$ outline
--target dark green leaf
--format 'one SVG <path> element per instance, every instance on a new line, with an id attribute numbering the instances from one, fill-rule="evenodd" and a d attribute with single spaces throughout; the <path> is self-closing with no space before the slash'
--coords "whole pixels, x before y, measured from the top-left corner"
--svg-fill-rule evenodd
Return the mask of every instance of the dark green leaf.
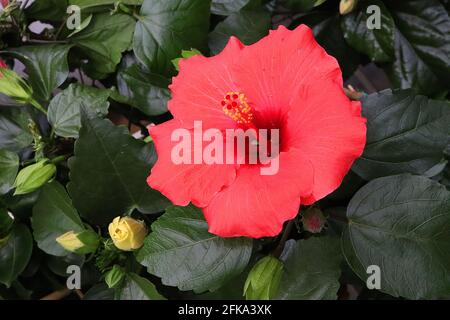
<path id="1" fill-rule="evenodd" d="M 116 290 L 115 295 L 115 300 L 166 300 L 163 296 L 159 294 L 154 285 L 148 280 L 134 273 L 128 273 L 120 289 Z"/>
<path id="2" fill-rule="evenodd" d="M 49 254 L 57 256 L 65 256 L 70 253 L 56 242 L 56 238 L 69 231 L 80 232 L 85 229 L 77 211 L 73 208 L 72 203 L 64 187 L 58 181 L 54 181 L 45 186 L 40 193 L 38 200 L 33 209 L 32 225 L 34 237 L 40 249 Z"/>
<path id="3" fill-rule="evenodd" d="M 337 299 L 337 292 L 340 286 L 339 279 L 341 273 L 340 266 L 342 259 L 341 253 L 339 251 L 339 243 L 338 239 L 327 236 L 328 237 L 312 238 L 305 240 L 289 240 L 281 257 L 285 264 L 285 269 L 279 289 L 278 299 L 289 299 L 310 300 L 327 299 L 325 300 Z"/>
<path id="4" fill-rule="evenodd" d="M 448 89 L 450 81 L 450 47 L 449 43 L 450 25 L 450 18 L 443 5 L 436 0 L 415 0 L 413 1 L 390 1 L 386 3 L 394 18 L 397 29 L 395 37 L 395 60 L 389 70 L 394 86 L 402 88 L 413 88 L 424 94 L 436 93 L 442 89 L 442 84 Z M 438 78 L 442 82 L 440 86 Z"/>
<path id="5" fill-rule="evenodd" d="M 211 7 L 211 13 L 219 15 L 227 15 L 238 12 L 251 0 L 212 0 Z"/>
<path id="6" fill-rule="evenodd" d="M 244 44 L 249 45 L 254 43 L 263 37 L 267 35 L 271 24 L 271 21 L 269 13 L 265 11 L 249 11 L 243 10 L 238 13 L 230 14 L 224 21 L 220 22 L 209 36 L 209 46 L 212 54 L 217 54 L 224 48 L 231 36 L 235 36 L 241 40 Z"/>
<path id="7" fill-rule="evenodd" d="M 81 125 L 81 120 L 80 111 L 82 106 L 85 106 L 85 111 L 91 114 L 96 115 L 103 116 L 107 114 L 109 105 L 107 101 L 112 91 L 93 88 L 77 84 L 71 84 L 68 88 L 58 94 L 51 101 L 48 110 L 48 119 L 56 134 L 63 137 L 78 137 L 78 133 Z"/>
<path id="8" fill-rule="evenodd" d="M 67 45 L 63 45 L 49 44 L 51 45 L 25 46 L 9 50 L 8 52 L 23 63 L 26 67 L 26 71 L 29 77 L 29 81 L 34 91 L 33 95 L 39 100 L 44 101 L 50 100 L 53 90 L 60 86 L 66 79 L 69 73 L 69 69 L 67 59 L 67 55 L 71 46 Z"/>
<path id="9" fill-rule="evenodd" d="M 395 26 L 394 21 L 390 13 L 386 8 L 381 0 L 364 0 L 359 2 L 358 9 L 342 17 L 341 24 L 344 36 L 347 42 L 354 48 L 370 57 L 373 61 L 382 62 L 393 60 L 394 54 L 394 42 Z M 369 23 L 373 13 L 367 13 L 367 8 L 373 5 L 380 7 L 380 29 L 369 29 L 367 23 L 369 17 Z"/>
<path id="10" fill-rule="evenodd" d="M 153 145 L 134 139 L 129 133 L 126 128 L 113 125 L 109 120 L 93 119 L 83 116 L 82 121 L 82 127 L 80 131 L 80 136 L 75 145 L 75 156 L 69 160 L 70 174 L 70 182 L 67 186 L 75 206 L 83 217 L 94 223 L 104 225 L 111 222 L 114 218 L 136 208 L 145 213 L 151 213 L 161 211 L 167 206 L 168 202 L 160 193 L 150 188 L 145 181 L 150 172 L 150 169 L 156 160 L 156 155 Z"/>
<path id="11" fill-rule="evenodd" d="M 70 5 L 75 5 L 79 6 L 82 10 L 87 9 L 93 7 L 107 5 L 112 5 L 119 1 L 117 0 L 69 0 Z M 120 0 L 121 3 L 129 5 L 140 5 L 142 4 L 144 0 Z"/>
<path id="12" fill-rule="evenodd" d="M 94 286 L 89 289 L 86 293 L 84 297 L 84 300 L 113 300 L 114 298 L 115 290 L 113 289 L 109 289 L 105 283 L 101 283 Z"/>
<path id="13" fill-rule="evenodd" d="M 66 15 L 66 11 L 68 6 L 68 0 L 35 0 L 25 11 L 27 17 L 43 21 L 62 21 Z"/>
<path id="14" fill-rule="evenodd" d="M 26 226 L 21 224 L 19 224 L 14 226 L 5 243 L 0 246 L 0 283 L 2 283 L 9 287 L 13 281 L 17 278 L 26 267 L 31 256 L 33 245 L 33 240 L 30 232 Z"/>
<path id="15" fill-rule="evenodd" d="M 143 247 L 137 252 L 136 257 L 139 262 L 147 267 L 148 272 L 162 278 L 163 285 L 176 286 L 181 290 L 194 290 L 195 292 L 212 291 L 217 289 L 242 272 L 249 261 L 252 249 L 252 240 L 244 238 L 221 238 L 209 233 L 207 224 L 200 209 L 191 206 L 185 207 L 178 207 L 174 206 L 167 209 L 166 213 L 152 224 L 152 231 L 146 239 Z"/>
<path id="16" fill-rule="evenodd" d="M 16 153 L 9 151 L 5 149 L 0 149 L 0 195 L 7 193 L 13 186 L 18 170 L 19 166 L 19 158 Z"/>
<path id="17" fill-rule="evenodd" d="M 14 221 L 14 217 L 7 209 L 0 207 L 0 239 L 2 239 L 8 235 L 10 230 L 13 225 Z M 1 244 L 2 240 L 0 240 Z"/>
<path id="18" fill-rule="evenodd" d="M 143 72 L 137 65 L 133 65 L 117 73 L 117 80 L 118 90 L 121 95 L 127 98 L 127 103 L 148 115 L 159 115 L 167 112 L 167 102 L 170 97 L 170 93 L 167 88 L 170 81 L 156 74 L 150 74 Z"/>
<path id="19" fill-rule="evenodd" d="M 349 221 L 348 227 L 343 235 L 342 244 L 344 253 L 349 264 L 364 282 L 368 276 L 365 269 L 372 264 L 380 267 L 381 275 L 381 291 L 385 292 L 396 297 L 400 296 L 411 299 L 425 299 L 444 298 L 450 296 L 450 192 L 438 183 L 424 177 L 407 174 L 380 178 L 370 182 L 358 191 L 349 203 L 347 214 Z"/>
<path id="20" fill-rule="evenodd" d="M 292 10 L 305 12 L 312 9 L 312 8 L 321 4 L 325 2 L 327 0 L 282 0 L 283 5 L 284 5 Z"/>
<path id="21" fill-rule="evenodd" d="M 207 34 L 209 27 L 210 5 L 210 0 L 145 0 L 140 13 L 141 17 L 136 26 L 133 43 L 134 52 L 139 60 L 153 72 L 163 74 L 173 74 L 174 70 L 171 60 L 179 57 L 182 49 L 196 48 L 201 50 L 206 47 L 207 38 Z"/>
<path id="22" fill-rule="evenodd" d="M 407 173 L 423 174 L 442 160 L 444 149 L 450 141 L 450 105 L 444 101 L 430 100 L 423 96 L 416 96 L 410 91 L 393 91 L 388 90 L 372 94 L 363 99 L 363 116 L 367 118 L 367 142 L 363 155 L 354 163 L 353 170 L 364 179 L 369 180 L 378 177 L 401 173 Z"/>
<path id="23" fill-rule="evenodd" d="M 98 79 L 103 78 L 110 73 L 114 72 L 122 57 L 122 52 L 126 51 L 130 48 L 135 24 L 135 20 L 128 15 L 122 14 L 111 15 L 110 13 L 101 13 L 93 16 L 91 23 L 85 29 L 71 37 L 70 41 L 77 45 L 88 58 L 89 62 L 83 67 L 91 77 Z"/>
<path id="24" fill-rule="evenodd" d="M 32 144 L 33 138 L 28 129 L 28 122 L 31 117 L 27 111 L 23 108 L 13 107 L 0 109 L 0 149 L 4 149 L 15 152 L 18 152 Z"/>

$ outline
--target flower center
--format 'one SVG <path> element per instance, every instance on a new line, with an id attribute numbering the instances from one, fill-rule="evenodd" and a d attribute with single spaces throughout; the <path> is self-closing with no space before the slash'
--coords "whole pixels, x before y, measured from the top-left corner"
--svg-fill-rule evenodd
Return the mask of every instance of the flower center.
<path id="1" fill-rule="evenodd" d="M 232 119 L 239 124 L 248 124 L 252 123 L 253 117 L 253 110 L 249 105 L 246 97 L 243 93 L 237 92 L 228 92 L 224 97 L 224 98 L 221 102 L 223 112 Z"/>

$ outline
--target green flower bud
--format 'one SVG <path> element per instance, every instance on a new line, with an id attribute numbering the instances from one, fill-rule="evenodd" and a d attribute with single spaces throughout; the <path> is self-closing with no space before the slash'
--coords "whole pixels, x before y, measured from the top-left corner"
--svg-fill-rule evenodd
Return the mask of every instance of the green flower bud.
<path id="1" fill-rule="evenodd" d="M 112 269 L 107 272 L 105 276 L 105 281 L 109 288 L 115 288 L 120 285 L 120 284 L 123 280 L 125 276 L 125 272 L 124 271 L 120 266 L 116 265 L 114 265 Z"/>
<path id="2" fill-rule="evenodd" d="M 358 2 L 358 0 L 341 0 L 340 3 L 339 10 L 341 15 L 345 15 L 349 13 L 354 10 Z"/>
<path id="3" fill-rule="evenodd" d="M 14 185 L 16 189 L 14 195 L 26 194 L 34 191 L 39 188 L 51 179 L 55 175 L 56 171 L 56 166 L 47 159 L 43 159 L 36 163 L 21 169 L 17 176 Z"/>
<path id="4" fill-rule="evenodd" d="M 66 232 L 66 233 L 56 238 L 56 242 L 60 244 L 65 250 L 79 254 L 87 254 L 95 252 L 97 250 L 100 240 L 98 234 L 90 230 L 86 230 L 76 233 L 73 231 Z"/>
<path id="5" fill-rule="evenodd" d="M 283 271 L 283 263 L 278 259 L 272 256 L 266 256 L 257 262 L 250 272 L 245 283 L 244 290 L 244 294 L 247 300 L 269 300 L 273 298 L 277 295 L 280 282 Z"/>
<path id="6" fill-rule="evenodd" d="M 0 92 L 14 99 L 19 102 L 24 103 L 28 103 L 32 98 L 32 90 L 30 86 L 15 72 L 5 67 L 0 68 Z"/>
<path id="7" fill-rule="evenodd" d="M 314 233 L 320 233 L 324 227 L 326 222 L 326 218 L 325 217 L 320 209 L 313 207 L 309 207 L 305 212 L 302 217 L 302 221 L 304 229 L 309 232 Z"/>
<path id="8" fill-rule="evenodd" d="M 172 60 L 172 63 L 175 67 L 178 72 L 179 70 L 179 63 L 181 59 L 186 59 L 196 55 L 202 55 L 202 54 L 199 50 L 192 48 L 190 49 L 192 50 L 182 50 L 181 57 Z"/>

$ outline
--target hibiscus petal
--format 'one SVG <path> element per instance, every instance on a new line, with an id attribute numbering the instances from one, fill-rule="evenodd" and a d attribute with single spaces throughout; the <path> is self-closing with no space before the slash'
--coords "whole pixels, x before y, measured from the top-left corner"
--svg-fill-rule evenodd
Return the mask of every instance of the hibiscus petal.
<path id="1" fill-rule="evenodd" d="M 174 203 L 174 204 L 184 206 L 192 202 L 194 205 L 202 207 L 209 203 L 210 199 L 223 187 L 232 183 L 236 175 L 235 165 L 221 164 L 175 164 L 171 155 L 173 147 L 179 143 L 178 141 L 171 141 L 171 136 L 175 129 L 179 129 L 188 130 L 193 138 L 194 131 L 191 129 L 185 129 L 180 121 L 176 120 L 171 120 L 157 126 L 150 128 L 150 133 L 155 143 L 158 159 L 152 170 L 147 182 L 151 187 L 159 191 Z M 192 154 L 196 151 L 192 144 Z"/>
<path id="2" fill-rule="evenodd" d="M 331 81 L 326 82 L 322 81 L 304 88 L 297 94 L 297 107 L 293 107 L 289 112 L 286 124 L 287 139 L 286 144 L 299 149 L 309 158 L 314 167 L 314 185 L 311 197 L 302 199 L 302 204 L 310 204 L 324 197 L 339 187 L 343 178 L 350 169 L 355 159 L 362 154 L 366 140 L 366 119 L 361 116 L 361 102 L 353 102 L 348 99 L 339 83 Z"/>
<path id="3" fill-rule="evenodd" d="M 246 95 L 258 113 L 258 117 L 271 117 L 275 119 L 285 115 L 293 103 L 292 98 L 301 87 L 322 79 L 339 79 L 340 69 L 336 59 L 328 55 L 324 49 L 317 43 L 310 28 L 302 25 L 291 31 L 282 26 L 276 30 L 272 30 L 269 35 L 253 45 L 244 48 L 239 63 L 235 68 L 236 83 Z M 266 121 L 271 119 L 263 119 Z"/>
<path id="4" fill-rule="evenodd" d="M 284 222 L 293 218 L 298 214 L 301 196 L 308 197 L 313 181 L 313 168 L 309 161 L 302 156 L 300 152 L 292 149 L 288 152 L 280 153 L 279 172 L 274 175 L 261 175 L 260 167 L 256 165 L 242 166 L 238 171 L 235 181 L 230 185 L 214 196 L 209 205 L 202 209 L 209 226 L 209 232 L 224 237 L 245 236 L 255 238 L 270 236 L 275 236 L 280 233 Z"/>
<path id="5" fill-rule="evenodd" d="M 168 103 L 168 108 L 175 118 L 179 119 L 188 128 L 192 128 L 194 120 L 202 120 L 204 128 L 215 128 L 222 129 L 235 127 L 235 122 L 229 117 L 224 114 L 221 103 L 227 93 L 238 91 L 237 87 L 235 84 L 231 66 L 239 59 L 243 45 L 237 38 L 231 37 L 225 49 L 219 54 L 213 57 L 206 57 L 199 55 L 186 59 L 180 61 L 180 71 L 178 75 L 173 78 L 173 82 L 170 87 L 172 94 L 172 98 Z"/>

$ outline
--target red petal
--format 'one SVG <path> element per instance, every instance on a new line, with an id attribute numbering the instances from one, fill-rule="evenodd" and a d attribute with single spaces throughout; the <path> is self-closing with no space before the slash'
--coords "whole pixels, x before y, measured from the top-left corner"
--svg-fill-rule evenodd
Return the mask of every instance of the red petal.
<path id="1" fill-rule="evenodd" d="M 361 106 L 359 102 L 352 102 L 346 96 L 339 82 L 330 80 L 312 84 L 300 92 L 297 97 L 298 107 L 290 110 L 287 120 L 287 145 L 296 147 L 301 150 L 314 166 L 314 185 L 311 197 L 302 199 L 302 204 L 310 204 L 324 197 L 339 187 L 343 178 L 350 169 L 355 159 L 362 154 L 366 140 L 366 119 L 361 116 Z"/>
<path id="2" fill-rule="evenodd" d="M 209 203 L 210 199 L 223 187 L 231 184 L 235 178 L 236 172 L 235 165 L 219 164 L 176 164 L 172 161 L 171 156 L 172 148 L 179 142 L 172 142 L 171 139 L 172 132 L 177 129 L 183 128 L 182 124 L 177 120 L 171 120 L 160 125 L 150 128 L 150 132 L 155 144 L 158 156 L 158 160 L 152 169 L 147 181 L 150 186 L 159 191 L 172 201 L 174 204 L 184 206 L 188 204 L 192 201 L 194 205 L 202 207 Z M 193 130 L 189 128 L 189 132 L 193 135 Z"/>
<path id="3" fill-rule="evenodd" d="M 243 45 L 237 38 L 231 37 L 225 49 L 219 54 L 213 57 L 194 56 L 188 59 L 182 59 L 180 62 L 180 71 L 178 75 L 173 78 L 173 82 L 170 88 L 172 92 L 172 99 L 168 102 L 168 107 L 173 116 L 183 122 L 186 127 L 192 127 L 195 120 L 202 120 L 204 128 L 215 128 L 222 129 L 235 127 L 235 122 L 225 115 L 222 109 L 221 101 L 228 92 L 239 91 L 234 82 L 234 77 L 231 73 L 231 66 L 239 59 Z"/>
<path id="4" fill-rule="evenodd" d="M 280 153 L 280 165 L 279 172 L 275 175 L 261 175 L 259 166 L 242 166 L 238 171 L 236 179 L 233 183 L 214 196 L 209 205 L 203 209 L 209 228 L 209 232 L 224 237 L 245 236 L 255 238 L 270 236 L 275 236 L 280 233 L 284 222 L 293 218 L 297 215 L 300 203 L 300 197 L 308 195 L 312 187 L 313 171 L 311 164 L 296 149 L 292 149 L 288 152 Z"/>
<path id="5" fill-rule="evenodd" d="M 295 104 L 292 99 L 300 88 L 316 81 L 322 81 L 340 74 L 339 66 L 335 58 L 328 55 L 325 51 L 316 41 L 311 30 L 306 25 L 302 25 L 291 31 L 282 26 L 271 31 L 269 35 L 258 42 L 244 49 L 237 68 L 234 73 L 236 77 L 236 83 L 247 96 L 260 117 L 276 118 L 278 114 L 282 116 Z"/>

